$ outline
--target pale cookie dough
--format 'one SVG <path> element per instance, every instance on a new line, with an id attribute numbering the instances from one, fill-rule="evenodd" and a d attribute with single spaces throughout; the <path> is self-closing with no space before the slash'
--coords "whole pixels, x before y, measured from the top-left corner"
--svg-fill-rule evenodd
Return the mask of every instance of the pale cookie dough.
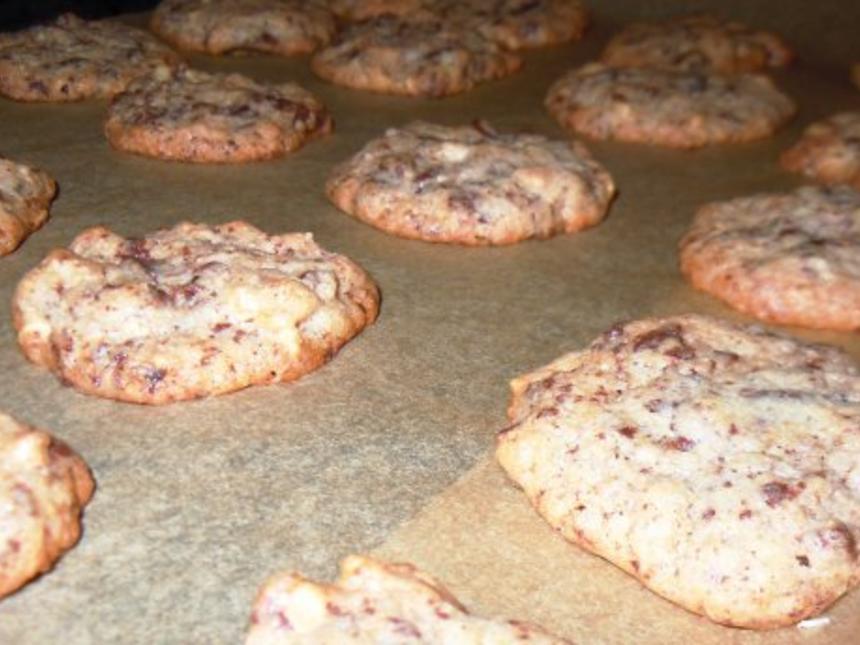
<path id="1" fill-rule="evenodd" d="M 860 373 L 856 364 L 843 352 L 700 316 L 690 315 L 664 319 L 649 319 L 614 326 L 585 348 L 511 382 L 510 426 L 499 434 L 497 452 L 500 463 L 545 520 L 565 538 L 615 564 L 655 592 L 689 610 L 728 625 L 762 629 L 790 625 L 821 612 L 860 582 Z"/>
<path id="2" fill-rule="evenodd" d="M 56 192 L 56 182 L 44 171 L 0 157 L 0 256 L 7 255 L 13 251 L 33 232 L 42 226 L 48 216 L 50 204 Z"/>
<path id="3" fill-rule="evenodd" d="M 383 93 L 430 97 L 441 97 L 469 90 L 479 83 L 507 76 L 520 68 L 523 62 L 520 57 L 503 49 L 474 31 L 434 19 L 404 20 L 391 16 L 383 16 L 368 21 L 351 25 L 328 47 L 317 52 L 312 58 L 311 65 L 315 73 L 327 81 L 351 88 Z"/>
<path id="4" fill-rule="evenodd" d="M 695 287 L 719 298 L 740 311 L 769 322 L 845 331 L 860 330 L 860 193 L 847 187 L 819 188 L 805 187 L 788 194 L 766 194 L 709 204 L 699 210 L 690 229 L 680 242 L 680 265 L 682 273 Z"/>
<path id="5" fill-rule="evenodd" d="M 283 155 L 300 147 L 309 139 L 332 131 L 332 121 L 326 109 L 313 95 L 294 83 L 263 84 L 237 74 L 224 75 L 184 69 L 173 72 L 159 73 L 137 79 L 111 102 L 104 131 L 111 145 L 120 150 L 165 159 L 205 163 L 241 162 L 269 159 Z"/>
<path id="6" fill-rule="evenodd" d="M 178 48 L 217 55 L 236 50 L 253 50 L 283 55 L 308 53 L 328 43 L 335 32 L 334 17 L 323 0 L 163 0 L 154 11 L 151 22 L 153 31 Z"/>
<path id="7" fill-rule="evenodd" d="M 813 179 L 827 183 L 846 183 L 860 189 L 860 112 L 844 112 L 814 123 L 807 128 L 798 142 L 782 154 L 779 163 L 787 170 L 805 175 Z"/>
<path id="8" fill-rule="evenodd" d="M 36 576 L 50 569 L 60 556 L 77 542 L 81 532 L 80 513 L 93 494 L 94 484 L 86 463 L 65 444 L 43 431 L 21 424 L 0 411 L 0 597 L 10 594 Z"/>
<path id="9" fill-rule="evenodd" d="M 342 210 L 382 230 L 407 238 L 472 245 L 507 244 L 534 237 L 545 238 L 560 233 L 572 233 L 601 222 L 615 191 L 612 178 L 581 144 L 571 141 L 553 141 L 539 135 L 498 134 L 488 124 L 478 121 L 473 126 L 450 127 L 416 121 L 400 129 L 389 129 L 383 137 L 371 141 L 351 159 L 335 167 L 325 187 L 330 199 Z"/>
<path id="10" fill-rule="evenodd" d="M 41 101 L 60 102 L 109 97 L 120 91 L 135 77 L 149 72 L 163 65 L 172 66 L 179 62 L 177 55 L 146 32 L 114 21 L 85 21 L 71 14 L 65 14 L 52 23 L 10 33 L 0 33 L 0 94 L 20 101 Z"/>
<path id="11" fill-rule="evenodd" d="M 747 74 L 730 77 L 705 73 L 637 68 L 614 68 L 598 63 L 592 63 L 567 73 L 550 88 L 546 101 L 546 107 L 562 126 L 589 137 L 688 148 L 720 143 L 742 142 L 769 136 L 791 118 L 797 110 L 794 102 L 776 88 L 770 79 L 764 76 Z"/>
<path id="12" fill-rule="evenodd" d="M 724 21 L 711 16 L 688 16 L 660 22 L 631 24 L 611 39 L 602 56 L 603 63 L 624 67 L 645 67 L 693 71 L 707 71 L 730 74 L 741 73 L 786 66 L 793 58 L 793 53 L 780 37 L 767 31 L 756 30 L 737 22 Z"/>
<path id="13" fill-rule="evenodd" d="M 376 318 L 379 300 L 377 287 L 362 269 L 346 257 L 322 250 L 308 234 L 268 235 L 242 221 L 212 227 L 186 223 L 136 239 L 126 239 L 102 227 L 90 228 L 75 238 L 68 249 L 57 249 L 20 281 L 13 301 L 14 321 L 20 344 L 27 359 L 54 372 L 65 382 L 86 393 L 130 402 L 156 404 L 230 392 L 252 385 L 293 380 L 327 362 L 339 348 Z"/>
<path id="14" fill-rule="evenodd" d="M 540 645 L 570 645 L 568 641 L 554 637 L 538 627 L 521 621 L 485 619 L 470 615 L 448 591 L 426 573 L 409 564 L 391 564 L 360 556 L 349 556 L 342 562 L 340 579 L 332 585 L 313 582 L 295 573 L 282 573 L 271 578 L 260 590 L 255 601 L 246 645 L 345 645 L 349 644 L 380 645 L 512 645 L 519 642 Z"/>
<path id="15" fill-rule="evenodd" d="M 441 13 L 445 19 L 468 29 L 473 29 L 487 38 L 513 50 L 541 47 L 577 40 L 583 36 L 589 20 L 585 5 L 578 0 L 447 0 Z"/>

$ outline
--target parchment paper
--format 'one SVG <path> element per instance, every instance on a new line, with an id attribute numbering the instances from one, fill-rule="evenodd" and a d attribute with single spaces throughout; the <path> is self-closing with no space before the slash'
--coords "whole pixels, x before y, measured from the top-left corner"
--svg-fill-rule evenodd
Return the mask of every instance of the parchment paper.
<path id="1" fill-rule="evenodd" d="M 583 642 L 781 640 L 838 641 L 860 632 L 857 592 L 833 610 L 834 624 L 809 636 L 793 629 L 762 637 L 710 625 L 657 598 L 609 565 L 563 543 L 548 530 L 488 458 L 496 431 L 504 425 L 508 379 L 583 345 L 618 319 L 696 311 L 743 319 L 709 297 L 692 291 L 677 274 L 675 245 L 699 204 L 759 191 L 789 189 L 801 182 L 779 170 L 774 160 L 809 121 L 839 109 L 860 108 L 860 93 L 848 86 L 842 53 L 858 57 L 856 3 L 803 3 L 798 0 L 765 10 L 765 3 L 734 3 L 722 13 L 763 22 L 768 16 L 796 42 L 809 44 L 799 65 L 776 78 L 802 105 L 794 125 L 765 142 L 687 152 L 611 143 L 589 145 L 615 177 L 621 192 L 606 223 L 586 233 L 495 249 L 471 249 L 399 240 L 355 221 L 328 204 L 321 189 L 329 168 L 388 127 L 420 118 L 454 124 L 485 117 L 498 128 L 565 136 L 541 107 L 547 86 L 567 68 L 593 58 L 621 18 L 679 11 L 681 3 L 603 4 L 584 43 L 529 53 L 523 73 L 440 102 L 380 96 L 330 86 L 312 77 L 305 58 L 191 57 L 192 63 L 206 69 L 239 71 L 260 79 L 296 80 L 321 96 L 336 117 L 336 132 L 281 161 L 211 168 L 139 158 L 111 151 L 100 131 L 106 104 L 28 105 L 0 100 L 0 154 L 39 165 L 53 174 L 62 186 L 49 222 L 14 254 L 0 260 L 0 388 L 3 410 L 67 439 L 90 463 L 99 487 L 84 516 L 84 537 L 51 572 L 0 602 L 0 643 L 235 643 L 242 639 L 254 593 L 268 575 L 286 567 L 324 578 L 333 577 L 338 559 L 349 553 L 373 550 L 424 565 L 477 610 L 540 621 Z M 270 232 L 312 230 L 321 244 L 363 263 L 381 285 L 383 301 L 379 322 L 348 345 L 329 365 L 294 384 L 257 388 L 209 400 L 149 408 L 83 396 L 24 360 L 15 343 L 8 305 L 16 282 L 52 248 L 65 245 L 84 227 L 105 223 L 124 235 L 137 235 L 187 219 L 214 223 L 242 217 Z M 786 330 L 800 336 L 841 345 L 860 358 L 857 335 Z M 806 30 L 826 23 L 815 38 Z"/>

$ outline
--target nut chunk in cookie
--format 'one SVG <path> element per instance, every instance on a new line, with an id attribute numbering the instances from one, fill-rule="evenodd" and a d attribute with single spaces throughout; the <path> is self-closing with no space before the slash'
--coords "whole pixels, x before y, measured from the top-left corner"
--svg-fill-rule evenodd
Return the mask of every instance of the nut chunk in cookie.
<path id="1" fill-rule="evenodd" d="M 123 89 L 133 78 L 162 66 L 172 66 L 180 62 L 177 55 L 147 32 L 113 21 L 86 21 L 67 13 L 51 23 L 16 32 L 0 34 L 0 94 L 20 101 L 37 101 L 60 102 L 109 97 Z"/>
<path id="2" fill-rule="evenodd" d="M 753 29 L 741 23 L 724 21 L 711 16 L 688 16 L 659 22 L 631 24 L 611 39 L 602 55 L 603 62 L 612 66 L 629 67 L 644 67 L 692 71 L 707 71 L 730 74 L 759 71 L 764 69 L 787 66 L 793 57 L 793 53 L 780 37 L 772 33 Z"/>
<path id="3" fill-rule="evenodd" d="M 511 381 L 510 426 L 498 436 L 497 458 L 545 520 L 571 542 L 610 561 L 668 600 L 722 624 L 761 629 L 790 625 L 820 613 L 860 582 L 860 370 L 841 350 L 804 343 L 751 326 L 741 326 L 706 317 L 689 315 L 663 319 L 648 319 L 613 326 L 583 350 L 564 355 L 548 365 Z"/>
<path id="4" fill-rule="evenodd" d="M 60 556 L 77 542 L 81 533 L 80 514 L 93 494 L 94 484 L 86 463 L 66 445 L 45 432 L 22 424 L 0 411 L 0 597 L 10 594 L 36 576 L 50 569 Z"/>
<path id="5" fill-rule="evenodd" d="M 782 154 L 780 161 L 783 168 L 829 184 L 846 183 L 860 189 L 860 112 L 844 112 L 814 123 L 807 128 L 798 142 Z"/>
<path id="6" fill-rule="evenodd" d="M 50 204 L 56 194 L 56 182 L 44 171 L 0 157 L 0 256 L 7 255 L 13 251 L 33 232 L 42 226 L 48 216 Z"/>
<path id="7" fill-rule="evenodd" d="M 332 131 L 332 121 L 325 107 L 310 93 L 294 83 L 264 84 L 237 74 L 224 75 L 184 69 L 172 72 L 162 71 L 136 80 L 111 102 L 105 126 L 105 133 L 111 145 L 120 150 L 163 159 L 202 163 L 228 163 L 271 159 L 299 149 L 307 140 Z"/>
<path id="8" fill-rule="evenodd" d="M 330 199 L 344 211 L 384 231 L 407 238 L 471 245 L 508 244 L 530 238 L 545 238 L 560 233 L 571 233 L 600 223 L 615 192 L 612 178 L 581 144 L 570 141 L 555 141 L 535 135 L 497 133 L 485 122 L 477 121 L 473 126 L 449 127 L 416 121 L 400 129 L 389 129 L 383 137 L 371 141 L 356 156 L 334 168 L 326 187 Z"/>
<path id="9" fill-rule="evenodd" d="M 217 55 L 236 50 L 253 50 L 284 55 L 308 53 L 329 42 L 335 31 L 334 17 L 322 0 L 163 0 L 154 11 L 151 22 L 152 30 L 178 48 Z"/>
<path id="10" fill-rule="evenodd" d="M 570 645 L 568 641 L 554 637 L 538 627 L 522 621 L 484 619 L 469 614 L 451 594 L 434 579 L 411 564 L 388 563 L 353 554 L 342 561 L 340 578 L 334 585 L 313 582 L 296 573 L 282 573 L 271 578 L 260 590 L 255 601 L 246 645 L 272 645 L 305 644 L 326 645 L 365 644 L 434 644 L 481 645 L 523 643 L 538 645 Z"/>
<path id="11" fill-rule="evenodd" d="M 699 210 L 689 230 L 680 242 L 680 270 L 694 286 L 719 298 L 740 311 L 769 322 L 845 331 L 860 330 L 860 192 L 842 186 L 830 188 L 803 187 L 787 194 L 764 194 L 709 204 Z"/>
<path id="12" fill-rule="evenodd" d="M 769 136 L 790 119 L 797 110 L 794 102 L 778 90 L 768 77 L 751 74 L 728 76 L 707 73 L 639 68 L 613 68 L 600 63 L 592 63 L 570 71 L 553 84 L 546 98 L 546 107 L 562 126 L 589 137 L 688 148 L 720 143 L 743 142 Z"/>
<path id="13" fill-rule="evenodd" d="M 352 88 L 382 93 L 429 97 L 440 97 L 467 91 L 479 83 L 507 76 L 522 67 L 522 59 L 472 30 L 464 29 L 443 21 L 432 19 L 408 20 L 387 15 L 351 25 L 328 47 L 316 52 L 310 64 L 317 75 L 330 82 Z"/>
<path id="14" fill-rule="evenodd" d="M 136 239 L 126 239 L 102 227 L 90 228 L 75 238 L 68 249 L 56 249 L 19 283 L 13 304 L 18 341 L 28 359 L 53 371 L 65 382 L 86 393 L 136 403 L 159 404 L 234 391 L 251 385 L 290 381 L 322 365 L 378 315 L 379 290 L 365 272 L 348 258 L 320 248 L 309 234 L 268 235 L 246 223 L 234 222 L 218 226 L 185 223 Z"/>

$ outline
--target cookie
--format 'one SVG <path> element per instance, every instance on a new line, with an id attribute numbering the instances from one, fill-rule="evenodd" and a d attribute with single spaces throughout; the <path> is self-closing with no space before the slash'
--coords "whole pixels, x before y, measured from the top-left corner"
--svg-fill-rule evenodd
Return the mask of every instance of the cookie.
<path id="1" fill-rule="evenodd" d="M 385 15 L 399 16 L 405 18 L 414 19 L 418 17 L 438 17 L 438 12 L 433 10 L 439 2 L 434 3 L 428 0 L 329 0 L 329 8 L 340 18 L 350 21 L 362 21 Z"/>
<path id="2" fill-rule="evenodd" d="M 334 168 L 325 188 L 330 200 L 342 210 L 382 230 L 406 238 L 471 245 L 508 244 L 533 237 L 544 238 L 560 233 L 572 233 L 601 222 L 615 191 L 612 178 L 581 144 L 571 141 L 553 141 L 538 135 L 496 133 L 487 123 L 478 121 L 472 126 L 452 127 L 416 122 L 399 129 L 389 129 L 383 137 L 371 141 L 356 156 Z"/>
<path id="3" fill-rule="evenodd" d="M 689 16 L 653 23 L 634 23 L 624 29 L 610 40 L 602 55 L 602 61 L 608 65 L 626 67 L 645 67 L 684 71 L 712 72 L 730 74 L 744 73 L 787 66 L 793 58 L 793 52 L 780 37 L 770 32 L 753 29 L 741 23 L 721 20 L 711 16 Z"/>
<path id="4" fill-rule="evenodd" d="M 137 79 L 122 93 L 116 96 L 109 107 L 105 130 L 108 141 L 118 150 L 165 159 L 205 163 L 241 162 L 269 159 L 283 155 L 300 147 L 309 139 L 332 131 L 332 121 L 325 107 L 310 93 L 293 83 L 264 84 L 237 74 L 224 75 L 184 69 L 172 72 L 158 73 Z"/>
<path id="5" fill-rule="evenodd" d="M 803 174 L 813 179 L 827 183 L 846 183 L 860 189 L 860 112 L 844 112 L 814 123 L 807 128 L 799 141 L 780 156 L 780 163 L 786 170 Z"/>
<path id="6" fill-rule="evenodd" d="M 520 57 L 485 39 L 479 34 L 436 19 L 404 20 L 388 15 L 348 26 L 332 45 L 317 52 L 310 63 L 316 74 L 330 82 L 352 88 L 383 93 L 428 97 L 440 97 L 467 91 L 479 83 L 507 76 L 521 67 L 522 61 Z"/>
<path id="7" fill-rule="evenodd" d="M 177 55 L 146 32 L 114 21 L 86 21 L 66 13 L 53 23 L 11 33 L 0 34 L 0 94 L 21 101 L 39 101 L 60 102 L 109 97 L 120 91 L 135 77 L 165 65 L 174 67 L 179 61 Z"/>
<path id="8" fill-rule="evenodd" d="M 478 32 L 490 40 L 498 43 L 511 50 L 548 46 L 576 40 L 582 37 L 588 24 L 588 13 L 583 3 L 578 0 L 466 0 L 448 0 L 442 13 L 445 19 Z"/>
<path id="9" fill-rule="evenodd" d="M 821 188 L 805 187 L 788 194 L 765 194 L 706 205 L 697 213 L 692 226 L 680 242 L 680 265 L 682 273 L 695 287 L 717 297 L 742 312 L 768 322 L 842 331 L 860 330 L 860 193 L 847 187 Z"/>
<path id="10" fill-rule="evenodd" d="M 693 148 L 711 144 L 741 142 L 767 137 L 789 120 L 797 110 L 794 102 L 778 90 L 769 78 L 759 75 L 728 76 L 702 73 L 639 68 L 613 68 L 597 62 L 568 72 L 552 85 L 546 99 L 546 107 L 563 127 L 596 139 L 614 139 L 627 142 L 646 143 L 683 148 Z"/>
<path id="11" fill-rule="evenodd" d="M 496 457 L 544 519 L 566 539 L 620 567 L 654 592 L 691 611 L 727 625 L 761 629 L 789 625 L 819 613 L 860 582 L 860 386 L 860 370 L 844 352 L 701 316 L 690 315 L 620 324 L 609 329 L 584 350 L 567 354 L 546 366 L 511 382 L 510 426 L 499 435 Z"/>
<path id="12" fill-rule="evenodd" d="M 22 424 L 0 411 L 0 597 L 8 595 L 35 577 L 51 568 L 58 559 L 78 541 L 80 534 L 80 514 L 92 495 L 94 484 L 85 462 L 65 444 L 42 431 Z"/>
<path id="13" fill-rule="evenodd" d="M 152 30 L 177 48 L 217 55 L 237 50 L 252 50 L 284 55 L 308 53 L 328 43 L 336 31 L 334 18 L 323 0 L 163 0 L 154 11 L 151 22 Z"/>
<path id="14" fill-rule="evenodd" d="M 321 249 L 309 234 L 268 235 L 242 221 L 215 226 L 186 223 L 139 238 L 126 239 L 102 227 L 88 229 L 75 238 L 68 249 L 55 250 L 19 282 L 13 304 L 14 320 L 20 346 L 29 360 L 56 373 L 65 382 L 85 393 L 136 403 L 159 404 L 234 391 L 252 385 L 290 381 L 322 365 L 376 317 L 379 301 L 377 287 L 362 269 L 347 258 Z"/>
<path id="15" fill-rule="evenodd" d="M 7 255 L 13 251 L 33 232 L 42 226 L 48 217 L 49 207 L 56 192 L 56 182 L 44 171 L 0 157 L 0 256 Z"/>
<path id="16" fill-rule="evenodd" d="M 513 643 L 528 643 L 546 645 L 565 645 L 567 641 L 552 636 L 538 627 L 521 621 L 485 619 L 470 615 L 456 599 L 432 577 L 410 564 L 391 564 L 360 556 L 348 556 L 341 564 L 341 578 L 333 585 L 313 582 L 295 573 L 282 573 L 271 578 L 260 590 L 255 601 L 246 645 L 263 645 L 311 643 L 325 645 L 384 643 L 388 645 L 411 644 L 432 644 L 483 645 Z"/>

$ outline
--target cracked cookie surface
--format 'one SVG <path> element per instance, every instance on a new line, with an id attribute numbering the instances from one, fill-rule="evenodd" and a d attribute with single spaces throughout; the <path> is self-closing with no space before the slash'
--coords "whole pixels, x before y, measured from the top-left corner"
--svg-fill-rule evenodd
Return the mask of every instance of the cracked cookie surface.
<path id="1" fill-rule="evenodd" d="M 332 121 L 325 107 L 310 93 L 294 83 L 264 84 L 237 74 L 221 75 L 186 69 L 166 71 L 137 79 L 122 93 L 116 96 L 109 107 L 105 130 L 109 142 L 117 149 L 158 158 L 205 163 L 245 162 L 279 157 L 300 147 L 309 139 L 332 131 Z"/>
<path id="2" fill-rule="evenodd" d="M 680 265 L 682 273 L 695 287 L 719 298 L 742 312 L 769 322 L 848 331 L 860 329 L 860 193 L 847 187 L 822 188 L 804 187 L 787 194 L 765 194 L 709 204 L 699 210 L 689 230 L 680 242 Z"/>
<path id="3" fill-rule="evenodd" d="M 136 239 L 126 239 L 102 227 L 88 229 L 75 238 L 68 249 L 55 250 L 19 282 L 12 306 L 19 343 L 27 359 L 52 371 L 81 392 L 131 402 L 155 404 L 225 393 L 249 386 L 293 380 L 323 364 L 376 317 L 379 301 L 378 289 L 366 273 L 348 258 L 321 249 L 308 234 L 268 235 L 242 221 L 215 226 L 186 223 Z"/>
<path id="4" fill-rule="evenodd" d="M 429 97 L 441 97 L 466 91 L 483 82 L 504 77 L 518 70 L 522 64 L 522 59 L 472 30 L 460 28 L 438 19 L 407 20 L 387 15 L 348 26 L 331 45 L 317 52 L 311 60 L 312 69 L 320 77 L 335 84 L 352 88 L 382 93 Z"/>
<path id="5" fill-rule="evenodd" d="M 508 244 L 533 237 L 544 238 L 560 233 L 571 233 L 600 223 L 615 192 L 612 178 L 579 142 L 555 141 L 536 135 L 496 133 L 488 124 L 478 121 L 473 126 L 449 127 L 417 121 L 399 129 L 392 129 L 369 143 L 351 159 L 335 167 L 325 186 L 330 199 L 342 210 L 386 232 L 408 238 L 473 245 Z"/>
<path id="6" fill-rule="evenodd" d="M 146 32 L 114 21 L 85 21 L 71 14 L 65 14 L 52 23 L 10 33 L 0 34 L 0 94 L 20 101 L 37 101 L 60 102 L 109 97 L 122 90 L 134 78 L 163 66 L 175 66 L 180 60 L 175 53 Z"/>
<path id="7" fill-rule="evenodd" d="M 10 594 L 36 576 L 50 569 L 60 556 L 78 541 L 80 534 L 80 513 L 92 496 L 94 484 L 86 463 L 65 444 L 45 432 L 20 423 L 0 411 L 0 597 Z"/>
<path id="8" fill-rule="evenodd" d="M 593 138 L 691 148 L 720 143 L 742 142 L 769 136 L 791 118 L 797 110 L 794 102 L 776 88 L 766 76 L 749 74 L 730 77 L 706 73 L 637 68 L 613 68 L 600 63 L 592 63 L 570 71 L 552 85 L 546 99 L 546 107 L 562 126 Z"/>
<path id="9" fill-rule="evenodd" d="M 163 0 L 154 11 L 151 22 L 153 31 L 178 48 L 218 55 L 235 50 L 252 50 L 283 55 L 290 55 L 308 53 L 328 43 L 336 31 L 333 16 L 323 0 Z"/>
<path id="10" fill-rule="evenodd" d="M 56 183 L 45 171 L 0 157 L 0 256 L 6 255 L 12 252 L 33 232 L 42 226 L 48 217 L 50 204 L 56 193 Z"/>
<path id="11" fill-rule="evenodd" d="M 497 452 L 500 463 L 547 522 L 571 542 L 610 561 L 665 598 L 720 623 L 751 628 L 771 628 L 796 623 L 821 611 L 860 583 L 860 375 L 857 364 L 839 350 L 701 316 L 689 315 L 663 319 L 647 319 L 613 326 L 582 351 L 573 352 L 511 382 L 510 426 L 499 434 Z"/>
<path id="12" fill-rule="evenodd" d="M 660 22 L 646 23 L 635 23 L 625 28 L 610 40 L 602 55 L 602 62 L 613 66 L 630 67 L 645 67 L 691 71 L 707 71 L 730 74 L 749 72 L 788 65 L 794 55 L 780 37 L 769 32 L 753 29 L 741 23 L 721 20 L 711 16 L 689 16 Z"/>
<path id="13" fill-rule="evenodd" d="M 844 112 L 814 123 L 807 127 L 799 141 L 781 155 L 780 162 L 783 168 L 829 184 L 836 183 L 847 183 L 860 190 L 860 112 Z"/>
<path id="14" fill-rule="evenodd" d="M 283 573 L 272 577 L 260 590 L 255 601 L 246 645 L 298 645 L 385 644 L 390 645 L 455 643 L 459 645 L 507 645 L 515 642 L 539 645 L 570 645 L 568 641 L 554 637 L 538 627 L 521 621 L 486 619 L 470 615 L 456 599 L 432 577 L 410 564 L 400 563 L 393 564 L 353 555 L 342 561 L 340 579 L 334 584 L 315 583 L 295 573 Z"/>

